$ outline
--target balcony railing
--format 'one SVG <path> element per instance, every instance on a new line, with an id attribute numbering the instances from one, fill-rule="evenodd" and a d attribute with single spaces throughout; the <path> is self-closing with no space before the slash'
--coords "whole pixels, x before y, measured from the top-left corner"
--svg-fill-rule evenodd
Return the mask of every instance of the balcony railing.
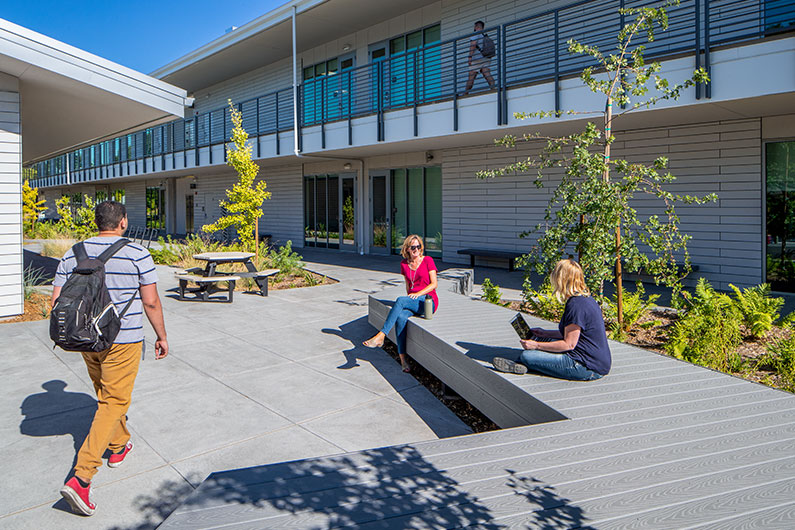
<path id="1" fill-rule="evenodd" d="M 471 34 L 415 49 L 372 63 L 307 81 L 299 87 L 299 143 L 302 137 L 301 128 L 319 126 L 324 149 L 326 123 L 347 120 L 348 144 L 352 145 L 352 119 L 369 115 L 377 116 L 377 141 L 384 141 L 384 112 L 413 108 L 414 136 L 418 135 L 417 106 L 452 100 L 452 130 L 458 130 L 458 99 L 464 96 L 492 90 L 479 75 L 474 87 L 467 91 L 468 63 Z M 588 56 L 569 54 L 567 41 L 572 38 L 607 51 L 615 48 L 617 33 L 626 21 L 616 8 L 658 4 L 647 0 L 586 0 L 561 8 L 551 10 L 485 30 L 496 46 L 496 55 L 489 63 L 496 93 L 496 125 L 508 123 L 507 89 L 549 81 L 554 82 L 555 104 L 559 108 L 559 80 L 578 73 L 593 62 Z M 96 179 L 94 173 L 105 178 L 140 172 L 130 164 L 144 159 L 143 172 L 147 171 L 146 158 L 181 155 L 187 168 L 190 155 L 199 166 L 199 148 L 226 143 L 231 131 L 229 109 L 225 107 L 182 120 L 177 120 L 79 149 L 35 164 L 35 186 L 55 186 Z M 795 0 L 683 0 L 680 5 L 669 9 L 669 30 L 656 33 L 654 42 L 646 43 L 646 56 L 655 59 L 682 54 L 695 54 L 695 67 L 710 68 L 710 52 L 714 47 L 741 43 L 795 30 Z M 256 137 L 293 129 L 293 88 L 286 88 L 237 104 L 243 115 L 243 124 L 250 136 Z M 697 86 L 696 98 L 710 97 L 711 85 L 707 85 L 704 95 Z M 283 150 L 276 133 L 276 155 Z M 97 173 L 83 170 L 104 168 Z"/>

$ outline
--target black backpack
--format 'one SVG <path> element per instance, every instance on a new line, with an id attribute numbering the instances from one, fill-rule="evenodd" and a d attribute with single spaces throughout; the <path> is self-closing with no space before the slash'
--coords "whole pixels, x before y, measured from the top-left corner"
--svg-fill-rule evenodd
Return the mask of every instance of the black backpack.
<path id="1" fill-rule="evenodd" d="M 105 262 L 128 243 L 128 239 L 120 239 L 95 258 L 89 258 L 82 242 L 74 245 L 73 250 L 77 263 L 75 268 L 64 285 L 51 313 L 50 320 L 50 336 L 56 345 L 67 351 L 88 352 L 100 352 L 110 347 L 118 334 L 121 324 L 121 319 L 130 307 L 136 296 L 136 292 L 119 315 L 110 297 L 105 281 Z"/>
<path id="2" fill-rule="evenodd" d="M 484 58 L 493 58 L 496 54 L 496 49 L 494 41 L 485 33 L 482 33 L 482 46 L 479 50 Z"/>

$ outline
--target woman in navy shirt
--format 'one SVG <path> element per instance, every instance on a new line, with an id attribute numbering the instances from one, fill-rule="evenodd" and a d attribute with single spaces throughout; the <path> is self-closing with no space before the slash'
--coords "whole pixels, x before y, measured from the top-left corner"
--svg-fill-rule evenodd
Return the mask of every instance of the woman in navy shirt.
<path id="1" fill-rule="evenodd" d="M 518 363 L 499 357 L 494 358 L 493 363 L 497 370 L 511 373 L 524 374 L 529 369 L 549 376 L 572 380 L 595 380 L 607 375 L 611 367 L 611 356 L 607 341 L 604 320 L 600 307 L 591 296 L 585 284 L 583 273 L 579 264 L 570 258 L 557 263 L 550 277 L 556 298 L 565 302 L 565 309 L 557 330 L 532 329 L 534 337 L 528 340 L 520 340 L 523 350 Z M 533 339 L 556 339 L 548 342 Z"/>

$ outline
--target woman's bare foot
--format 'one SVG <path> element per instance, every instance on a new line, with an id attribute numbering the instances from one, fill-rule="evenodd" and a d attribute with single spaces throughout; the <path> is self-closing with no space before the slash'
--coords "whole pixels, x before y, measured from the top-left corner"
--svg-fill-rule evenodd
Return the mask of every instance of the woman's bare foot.
<path id="1" fill-rule="evenodd" d="M 384 342 L 385 336 L 382 332 L 378 332 L 375 336 L 363 342 L 363 345 L 370 348 L 378 348 L 383 346 Z"/>

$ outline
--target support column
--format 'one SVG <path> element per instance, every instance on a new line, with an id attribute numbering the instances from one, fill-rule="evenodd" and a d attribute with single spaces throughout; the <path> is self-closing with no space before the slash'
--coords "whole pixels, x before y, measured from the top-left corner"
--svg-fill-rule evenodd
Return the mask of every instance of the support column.
<path id="1" fill-rule="evenodd" d="M 17 315 L 24 312 L 23 291 L 22 213 L 21 136 L 19 83 L 17 78 L 0 73 L 0 217 L 3 221 L 0 225 L 0 279 L 0 317 Z"/>

